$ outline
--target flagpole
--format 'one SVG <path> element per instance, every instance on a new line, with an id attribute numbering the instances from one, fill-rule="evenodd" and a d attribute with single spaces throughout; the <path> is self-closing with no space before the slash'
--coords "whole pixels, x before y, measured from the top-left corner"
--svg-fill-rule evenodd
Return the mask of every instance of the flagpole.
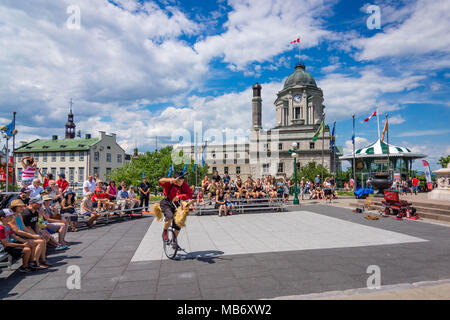
<path id="1" fill-rule="evenodd" d="M 388 159 L 388 172 L 389 178 L 391 178 L 390 167 L 390 152 L 389 137 L 388 120 L 388 113 L 386 113 L 386 125 L 387 137 L 388 151 L 387 155 Z"/>
<path id="2" fill-rule="evenodd" d="M 196 132 L 195 145 L 195 157 L 194 155 L 195 159 L 194 164 L 196 164 L 198 160 L 197 158 L 198 152 L 198 144 L 197 146 L 198 138 L 198 132 Z M 195 172 L 196 180 L 195 185 L 198 186 L 197 165 L 195 167 Z"/>
<path id="3" fill-rule="evenodd" d="M 325 113 L 323 113 L 322 116 L 322 126 L 323 124 L 322 131 L 322 183 L 324 182 L 323 178 L 324 172 L 324 140 L 325 122 Z"/>
<path id="4" fill-rule="evenodd" d="M 12 178 L 13 180 L 12 183 L 14 189 L 15 187 L 16 182 L 15 175 L 16 170 L 15 165 L 15 133 L 13 136 L 13 151 L 12 155 L 13 157 L 13 171 Z M 13 112 L 13 131 L 15 128 L 16 112 Z M 9 159 L 8 160 L 9 162 Z"/>
<path id="5" fill-rule="evenodd" d="M 10 191 L 9 190 L 8 186 L 9 182 L 9 138 L 6 138 L 6 192 Z"/>
<path id="6" fill-rule="evenodd" d="M 334 173 L 336 177 L 337 175 L 336 162 L 336 158 L 335 141 L 335 134 L 336 136 L 335 127 L 335 123 L 337 122 L 334 122 L 333 129 L 333 157 L 334 169 Z"/>
<path id="7" fill-rule="evenodd" d="M 355 114 L 353 114 L 353 173 L 354 183 L 353 188 L 355 191 L 356 177 L 356 168 L 355 151 L 355 118 Z"/>
<path id="8" fill-rule="evenodd" d="M 377 118 L 378 132 L 378 140 L 380 140 L 380 131 L 379 120 L 379 116 L 378 107 L 376 110 Z"/>

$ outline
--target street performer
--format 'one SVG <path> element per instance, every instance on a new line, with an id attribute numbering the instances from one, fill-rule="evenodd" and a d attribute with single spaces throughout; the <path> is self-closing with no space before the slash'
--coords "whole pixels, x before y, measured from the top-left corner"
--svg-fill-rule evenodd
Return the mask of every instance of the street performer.
<path id="1" fill-rule="evenodd" d="M 191 189 L 188 184 L 184 179 L 185 174 L 178 172 L 174 178 L 161 178 L 159 181 L 159 185 L 163 187 L 163 191 L 165 198 L 160 201 L 160 207 L 165 216 L 164 222 L 163 239 L 168 240 L 167 232 L 171 224 L 177 238 L 181 228 L 175 223 L 174 219 L 174 215 L 176 210 L 179 205 L 183 205 L 179 202 L 183 200 L 188 200 L 192 198 L 193 194 Z"/>

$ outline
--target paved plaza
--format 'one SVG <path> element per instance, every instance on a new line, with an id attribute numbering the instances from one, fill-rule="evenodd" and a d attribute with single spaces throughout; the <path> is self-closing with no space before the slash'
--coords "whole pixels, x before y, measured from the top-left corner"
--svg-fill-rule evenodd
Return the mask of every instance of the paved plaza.
<path id="1" fill-rule="evenodd" d="M 374 264 L 381 269 L 381 287 L 404 288 L 422 282 L 447 281 L 450 277 L 450 227 L 413 220 L 397 221 L 389 217 L 374 221 L 364 219 L 364 215 L 354 213 L 350 210 L 332 205 L 304 205 L 279 213 L 260 213 L 222 217 L 212 216 L 190 216 L 180 236 L 180 246 L 185 249 L 176 261 L 166 259 L 162 251 L 161 231 L 163 226 L 151 216 L 97 227 L 69 234 L 68 239 L 74 244 L 66 252 L 51 254 L 48 259 L 55 265 L 51 269 L 27 275 L 16 272 L 7 276 L 0 274 L 0 298 L 5 299 L 292 299 L 318 294 L 317 298 L 327 297 L 328 292 L 345 292 L 349 290 L 363 290 L 367 287 L 368 267 Z M 68 277 L 67 270 L 72 264 L 81 268 L 81 289 L 69 290 L 66 285 Z"/>

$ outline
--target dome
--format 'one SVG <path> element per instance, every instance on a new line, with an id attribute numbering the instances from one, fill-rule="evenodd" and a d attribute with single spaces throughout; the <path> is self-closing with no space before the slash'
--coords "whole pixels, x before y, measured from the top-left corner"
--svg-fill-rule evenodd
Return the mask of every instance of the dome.
<path id="1" fill-rule="evenodd" d="M 284 85 L 284 89 L 291 87 L 296 85 L 303 86 L 317 87 L 316 83 L 314 79 L 311 74 L 305 71 L 305 66 L 301 64 L 297 64 L 295 68 L 295 72 L 289 76 L 286 80 Z"/>

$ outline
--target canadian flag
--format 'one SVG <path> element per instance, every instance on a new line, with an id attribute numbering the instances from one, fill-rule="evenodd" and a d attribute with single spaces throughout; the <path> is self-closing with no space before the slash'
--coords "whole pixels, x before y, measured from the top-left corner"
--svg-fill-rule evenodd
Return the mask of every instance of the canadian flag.
<path id="1" fill-rule="evenodd" d="M 300 38 L 298 38 L 295 40 L 290 42 L 290 44 L 299 43 L 300 42 Z"/>
<path id="2" fill-rule="evenodd" d="M 373 117 L 376 116 L 376 110 L 372 115 L 365 119 L 364 121 L 367 122 Z"/>

